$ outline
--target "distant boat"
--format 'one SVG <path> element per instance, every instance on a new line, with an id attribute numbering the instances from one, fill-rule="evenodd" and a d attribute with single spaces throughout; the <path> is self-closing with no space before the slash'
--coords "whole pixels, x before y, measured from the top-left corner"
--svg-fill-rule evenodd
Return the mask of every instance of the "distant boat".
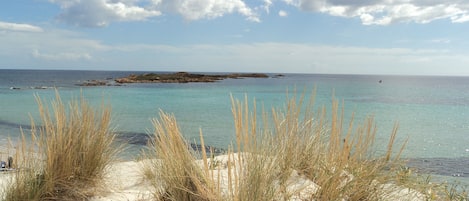
<path id="1" fill-rule="evenodd" d="M 10 87 L 11 90 L 18 90 L 22 88 L 16 87 Z"/>
<path id="2" fill-rule="evenodd" d="M 382 83 L 382 80 L 379 80 L 378 83 Z"/>

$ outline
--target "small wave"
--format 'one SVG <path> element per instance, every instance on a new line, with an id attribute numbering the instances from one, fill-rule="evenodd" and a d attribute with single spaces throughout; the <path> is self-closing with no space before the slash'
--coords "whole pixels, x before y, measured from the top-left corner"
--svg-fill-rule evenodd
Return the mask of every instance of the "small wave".
<path id="1" fill-rule="evenodd" d="M 17 123 L 1 120 L 0 121 L 0 126 L 14 128 L 20 128 L 27 129 L 31 129 L 31 126 L 29 125 Z"/>
<path id="2" fill-rule="evenodd" d="M 31 89 L 53 89 L 56 87 L 44 86 L 33 86 L 24 88 L 20 87 L 13 86 L 8 89 L 12 90 L 16 90 Z"/>
<path id="3" fill-rule="evenodd" d="M 409 159 L 407 163 L 408 167 L 414 168 L 418 171 L 425 174 L 431 174 L 447 176 L 458 177 L 469 177 L 469 157 L 460 157 L 458 158 L 419 158 Z"/>

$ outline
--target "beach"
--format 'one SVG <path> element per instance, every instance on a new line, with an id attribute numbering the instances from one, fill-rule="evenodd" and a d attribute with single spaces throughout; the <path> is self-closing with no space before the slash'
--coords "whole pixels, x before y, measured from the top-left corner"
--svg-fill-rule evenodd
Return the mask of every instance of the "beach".
<path id="1" fill-rule="evenodd" d="M 92 201 L 135 201 L 154 200 L 153 194 L 154 190 L 148 181 L 145 180 L 143 173 L 143 165 L 151 159 L 147 159 L 142 161 L 130 161 L 114 162 L 106 168 L 106 172 L 100 188 L 93 189 L 89 189 L 96 194 L 88 200 Z M 297 200 L 304 200 L 317 191 L 320 186 L 294 171 L 289 179 L 289 190 L 298 194 L 291 197 L 290 201 Z M 420 193 L 414 190 L 389 184 L 382 184 L 383 192 L 382 201 L 423 201 L 425 197 Z M 228 172 L 226 163 L 228 159 L 228 155 L 223 155 L 213 158 L 217 161 L 221 161 L 220 168 L 211 171 L 215 178 L 221 178 L 222 189 L 227 189 L 227 176 Z M 2 172 L 0 175 L 0 189 L 4 189 L 9 184 L 8 182 L 16 174 L 13 172 Z M 197 161 L 198 164 L 202 164 L 202 161 Z"/>
<path id="2" fill-rule="evenodd" d="M 145 162 L 146 161 L 128 161 L 113 164 L 110 168 L 105 181 L 107 188 L 99 195 L 92 198 L 91 201 L 126 201 L 149 200 L 153 200 L 151 186 L 143 178 L 141 169 Z M 320 188 L 318 185 L 295 172 L 289 177 L 289 190 L 292 192 L 297 192 L 297 195 L 292 197 L 290 201 L 298 201 L 307 199 L 310 195 L 315 193 Z M 424 195 L 414 190 L 389 184 L 383 184 L 383 193 L 386 192 L 386 195 L 382 195 L 383 201 L 421 201 L 425 200 Z M 218 178 L 218 173 L 222 179 L 221 183 L 223 189 L 227 189 L 227 175 L 228 173 L 227 168 L 219 168 L 221 169 L 211 170 L 214 175 L 214 178 Z M 228 155 L 216 156 L 214 159 L 221 162 L 220 167 L 227 167 L 226 163 L 228 159 Z M 202 165 L 202 160 L 197 162 Z"/>

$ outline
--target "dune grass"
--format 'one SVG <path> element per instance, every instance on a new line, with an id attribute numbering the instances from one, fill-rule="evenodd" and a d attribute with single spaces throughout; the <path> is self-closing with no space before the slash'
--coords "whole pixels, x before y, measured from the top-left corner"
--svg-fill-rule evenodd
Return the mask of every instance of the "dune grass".
<path id="1" fill-rule="evenodd" d="M 312 97 L 298 96 L 287 97 L 285 108 L 259 112 L 254 101 L 250 109 L 247 96 L 243 102 L 232 98 L 232 111 L 234 119 L 236 138 L 235 144 L 229 148 L 228 159 L 224 167 L 228 173 L 227 182 L 220 178 L 221 167 L 216 167 L 210 154 L 202 150 L 202 166 L 196 163 L 196 154 L 189 151 L 188 145 L 179 131 L 175 118 L 165 113 L 160 113 L 160 119 L 154 121 L 155 129 L 154 140 L 149 151 L 161 160 L 145 168 L 148 175 L 153 175 L 147 178 L 154 181 L 156 199 L 167 200 L 290 200 L 297 198 L 304 200 L 378 200 L 387 196 L 386 188 L 379 184 L 388 183 L 398 183 L 398 172 L 401 164 L 400 155 L 406 143 L 397 148 L 394 148 L 398 125 L 391 133 L 385 153 L 379 155 L 375 154 L 374 145 L 377 130 L 371 117 L 356 127 L 352 116 L 344 130 L 344 113 L 337 100 L 333 99 L 331 115 L 327 115 L 324 107 L 314 109 L 314 92 Z M 292 189 L 290 179 L 293 174 L 298 174 L 309 179 L 319 186 L 313 193 L 305 194 L 302 189 Z M 201 141 L 203 144 L 203 137 L 201 133 Z M 219 187 L 225 185 L 225 189 Z"/>
<path id="2" fill-rule="evenodd" d="M 241 180 L 238 190 L 239 197 L 250 198 L 253 188 L 252 183 L 260 183 L 254 188 L 264 188 L 256 190 L 267 194 L 260 195 L 259 200 L 271 200 L 279 195 L 284 195 L 283 200 L 289 200 L 291 196 L 299 192 L 287 192 L 288 179 L 292 171 L 297 171 L 316 183 L 321 187 L 306 199 L 327 200 L 377 200 L 381 192 L 376 185 L 377 182 L 390 182 L 394 179 L 388 173 L 399 166 L 399 157 L 404 147 L 404 144 L 393 157 L 397 126 L 390 135 L 386 153 L 382 155 L 373 155 L 374 143 L 376 136 L 376 128 L 371 117 L 367 119 L 355 129 L 353 116 L 348 124 L 347 130 L 343 129 L 344 121 L 343 108 L 339 109 L 338 100 L 332 99 L 332 106 L 331 119 L 326 119 L 326 108 L 320 108 L 315 112 L 313 108 L 314 104 L 314 91 L 308 103 L 304 103 L 305 97 L 288 97 L 285 109 L 272 109 L 270 114 L 263 112 L 261 128 L 257 122 L 255 103 L 254 108 L 250 110 L 247 103 L 247 99 L 243 102 L 233 100 L 233 113 L 235 122 L 238 150 L 263 156 L 261 161 L 258 157 L 250 157 L 244 166 L 240 165 L 245 173 L 236 179 Z"/>
<path id="3" fill-rule="evenodd" d="M 160 118 L 152 121 L 155 128 L 154 136 L 150 146 L 152 152 L 148 153 L 159 158 L 161 162 L 153 161 L 150 167 L 144 173 L 150 177 L 152 181 L 157 183 L 152 183 L 156 190 L 154 194 L 158 200 L 183 200 L 188 201 L 217 200 L 221 200 L 221 196 L 215 188 L 214 184 L 207 176 L 196 162 L 195 153 L 192 153 L 187 142 L 183 138 L 179 130 L 175 117 L 164 112 L 160 112 Z M 161 179 L 161 184 L 154 179 Z"/>
<path id="4" fill-rule="evenodd" d="M 5 191 L 4 200 L 82 200 L 93 194 L 93 188 L 97 187 L 102 178 L 105 168 L 115 157 L 119 149 L 113 144 L 115 136 L 110 128 L 111 115 L 110 109 L 103 106 L 103 111 L 94 110 L 83 97 L 78 101 L 73 101 L 68 104 L 63 103 L 57 91 L 56 97 L 49 108 L 40 97 L 36 97 L 41 121 L 38 126 L 31 117 L 31 138 L 26 138 L 25 131 L 16 152 L 16 162 L 18 170 L 10 186 Z"/>

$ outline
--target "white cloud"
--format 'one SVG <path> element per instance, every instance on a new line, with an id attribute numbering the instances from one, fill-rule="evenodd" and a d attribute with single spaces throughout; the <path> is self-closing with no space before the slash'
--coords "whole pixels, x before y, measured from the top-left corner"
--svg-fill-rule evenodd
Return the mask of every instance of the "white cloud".
<path id="1" fill-rule="evenodd" d="M 91 60 L 92 58 L 90 54 L 88 53 L 65 52 L 53 53 L 55 54 L 50 53 L 46 54 L 47 53 L 40 53 L 39 50 L 35 49 L 37 50 L 33 50 L 32 54 L 34 58 L 52 61 L 68 61 L 87 60 Z"/>
<path id="2" fill-rule="evenodd" d="M 61 13 L 57 16 L 58 20 L 72 25 L 94 27 L 101 27 L 109 25 L 112 21 L 139 21 L 162 15 L 163 13 L 170 12 L 179 14 L 187 20 L 214 19 L 229 14 L 237 13 L 245 17 L 248 21 L 261 22 L 258 14 L 245 4 L 244 0 L 49 0 L 50 2 L 58 4 L 61 8 Z M 267 10 L 271 3 L 270 0 L 264 0 L 265 7 Z"/>
<path id="3" fill-rule="evenodd" d="M 0 30 L 12 31 L 31 32 L 43 32 L 43 29 L 39 27 L 27 24 L 14 23 L 4 22 L 0 21 Z"/>
<path id="4" fill-rule="evenodd" d="M 261 22 L 257 14 L 241 0 L 164 0 L 163 4 L 174 12 L 178 13 L 188 20 L 211 19 L 221 17 L 226 14 L 230 14 L 235 12 L 240 14 L 246 17 L 250 21 L 257 22 Z"/>
<path id="5" fill-rule="evenodd" d="M 53 29 L 44 30 L 40 29 L 28 29 L 20 31 L 9 31 L 13 28 L 5 28 L 4 21 L 1 28 L 8 31 L 0 31 L 0 68 L 39 67 L 62 68 L 72 68 L 81 69 L 84 65 L 89 69 L 128 70 L 168 70 L 207 71 L 240 71 L 310 73 L 361 73 L 384 74 L 436 74 L 469 75 L 469 69 L 465 66 L 469 61 L 469 55 L 465 53 L 456 53 L 446 50 L 399 48 L 381 48 L 347 47 L 321 45 L 282 43 L 255 43 L 215 45 L 168 45 L 146 44 L 118 45 L 107 45 L 97 40 L 87 39 L 85 35 L 69 31 Z M 455 43 L 445 38 L 436 38 L 423 42 L 432 43 Z M 11 27 L 11 23 L 6 27 Z"/>
<path id="6" fill-rule="evenodd" d="M 272 0 L 262 0 L 264 1 L 264 5 L 261 6 L 262 9 L 265 10 L 266 13 L 270 13 L 270 8 L 273 4 Z"/>
<path id="7" fill-rule="evenodd" d="M 135 0 L 123 0 L 119 1 L 103 0 L 49 0 L 52 2 L 60 5 L 62 12 L 59 14 L 58 19 L 69 24 L 80 26 L 97 27 L 107 26 L 111 21 L 140 21 L 152 17 L 161 15 L 160 11 L 143 7 L 138 5 L 139 1 Z M 160 2 L 155 0 L 150 3 L 156 4 Z"/>
<path id="8" fill-rule="evenodd" d="M 60 21 L 79 26 L 98 27 L 106 26 L 115 21 L 139 21 L 162 15 L 166 13 L 175 13 L 190 21 L 197 20 L 218 18 L 230 14 L 238 14 L 253 22 L 261 22 L 259 11 L 263 11 L 269 14 L 275 0 L 259 0 L 252 8 L 247 4 L 248 0 L 48 0 L 51 2 L 60 5 L 61 13 L 56 17 Z M 405 22 L 426 23 L 440 19 L 447 19 L 454 23 L 469 22 L 469 4 L 459 0 L 353 0 L 280 0 L 285 3 L 299 8 L 305 11 L 320 12 L 335 16 L 360 19 L 364 25 L 387 25 L 393 23 Z M 285 11 L 280 11 L 279 15 L 284 17 Z"/>
<path id="9" fill-rule="evenodd" d="M 278 13 L 279 16 L 282 17 L 287 17 L 288 15 L 288 13 L 286 11 L 282 10 L 281 9 Z"/>
<path id="10" fill-rule="evenodd" d="M 347 47 L 293 43 L 256 43 L 213 45 L 202 44 L 196 45 L 169 45 L 147 44 L 117 45 L 104 45 L 99 41 L 86 39 L 83 35 L 68 31 L 60 30 L 48 30 L 40 33 L 22 32 L 10 32 L 0 33 L 0 58 L 0 68 L 43 67 L 63 69 L 65 68 L 82 69 L 119 70 L 131 70 L 214 71 L 229 71 L 295 73 L 359 73 L 382 74 L 426 74 L 469 75 L 469 70 L 465 65 L 469 60 L 468 53 L 456 53 L 446 50 L 398 48 L 383 48 Z M 444 39 L 438 39 L 434 42 L 445 41 Z"/>
<path id="11" fill-rule="evenodd" d="M 57 67 L 66 68 L 71 66 L 86 65 L 81 62 L 97 62 L 101 57 L 94 57 L 94 55 L 110 50 L 110 47 L 102 44 L 99 41 L 87 39 L 82 35 L 74 32 L 63 30 L 53 29 L 49 29 L 42 32 L 4 32 L 0 31 L 0 60 L 0 67 L 15 68 Z"/>
<path id="12" fill-rule="evenodd" d="M 404 22 L 427 23 L 440 19 L 448 19 L 454 23 L 469 22 L 469 5 L 467 2 L 458 0 L 435 0 L 431 1 L 425 0 L 399 0 L 395 1 L 389 0 L 381 0 L 377 1 L 371 0 L 359 0 L 355 1 L 341 0 L 282 0 L 288 4 L 294 6 L 306 11 L 319 12 L 326 13 L 330 15 L 344 17 L 359 17 L 364 25 L 387 25 L 393 23 Z"/>
<path id="13" fill-rule="evenodd" d="M 451 40 L 446 38 L 439 38 L 437 39 L 433 39 L 429 41 L 430 43 L 443 44 L 447 44 L 451 43 Z"/>
<path id="14" fill-rule="evenodd" d="M 469 14 L 462 14 L 464 15 L 452 16 L 451 19 L 454 23 L 459 23 L 468 22 L 469 20 Z"/>
<path id="15" fill-rule="evenodd" d="M 463 64 L 469 62 L 468 55 L 462 53 L 458 54 L 446 50 L 426 49 L 394 48 L 384 48 L 348 47 L 286 43 L 255 43 L 251 44 L 213 45 L 202 45 L 169 46 L 153 45 L 124 46 L 112 48 L 115 54 L 123 50 L 126 57 L 116 58 L 114 67 L 140 66 L 140 70 L 198 71 L 215 72 L 230 71 L 290 73 L 330 73 L 353 74 L 396 74 L 469 75 L 469 70 Z M 138 70 L 136 69 L 124 69 L 128 70 Z"/>

